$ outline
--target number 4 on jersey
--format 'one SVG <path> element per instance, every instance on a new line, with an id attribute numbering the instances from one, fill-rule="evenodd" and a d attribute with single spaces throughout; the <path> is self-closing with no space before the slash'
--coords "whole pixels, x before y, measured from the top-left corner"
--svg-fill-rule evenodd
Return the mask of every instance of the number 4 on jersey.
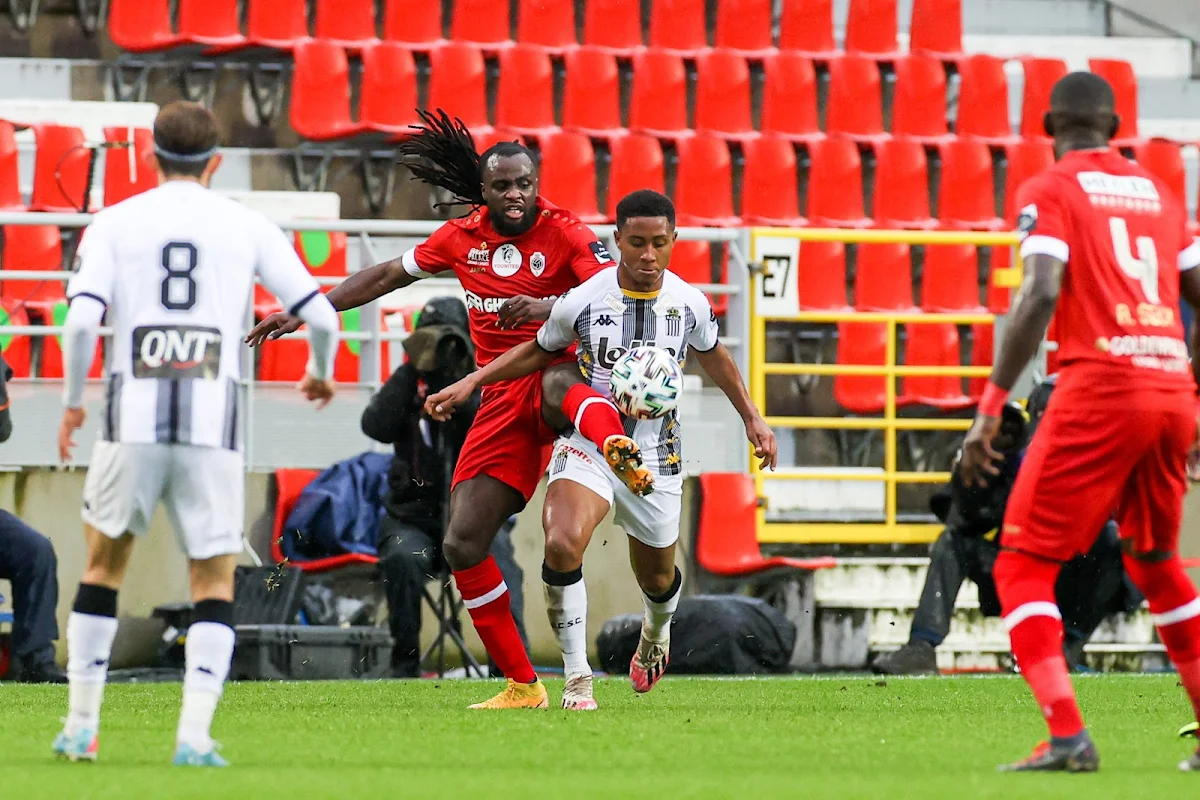
<path id="1" fill-rule="evenodd" d="M 1147 236 L 1140 236 L 1136 238 L 1137 256 L 1133 253 L 1126 221 L 1119 217 L 1111 217 L 1109 223 L 1115 256 L 1122 271 L 1130 278 L 1140 283 L 1146 302 L 1156 305 L 1160 304 L 1160 298 L 1158 281 L 1159 263 L 1153 239 Z"/>

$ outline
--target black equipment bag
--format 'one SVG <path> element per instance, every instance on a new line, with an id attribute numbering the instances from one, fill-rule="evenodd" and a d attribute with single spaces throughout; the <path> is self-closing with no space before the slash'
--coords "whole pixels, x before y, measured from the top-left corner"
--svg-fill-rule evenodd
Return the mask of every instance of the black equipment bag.
<path id="1" fill-rule="evenodd" d="M 752 675 L 786 672 L 796 639 L 795 626 L 783 613 L 762 600 L 738 595 L 702 595 L 682 599 L 672 623 L 669 674 L 716 675 Z M 605 623 L 597 639 L 597 648 L 602 669 L 611 673 L 625 673 L 639 641 L 642 613 L 614 617 Z"/>

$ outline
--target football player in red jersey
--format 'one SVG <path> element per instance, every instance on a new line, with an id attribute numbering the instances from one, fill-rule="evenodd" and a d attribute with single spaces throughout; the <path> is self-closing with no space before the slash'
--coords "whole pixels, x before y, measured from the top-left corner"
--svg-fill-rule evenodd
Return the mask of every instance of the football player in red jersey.
<path id="1" fill-rule="evenodd" d="M 337 311 L 357 307 L 432 274 L 453 270 L 465 289 L 471 334 L 481 366 L 519 343 L 533 339 L 554 298 L 615 263 L 602 243 L 572 213 L 538 196 L 538 170 L 530 150 L 515 142 L 501 142 L 478 155 L 466 126 L 440 111 L 437 115 L 422 113 L 426 125 L 399 147 L 401 155 L 417 158 L 410 167 L 415 177 L 454 193 L 456 203 L 472 205 L 469 215 L 445 223 L 423 243 L 398 258 L 355 273 L 327 294 Z M 507 589 L 489 549 L 502 523 L 525 506 L 540 481 L 555 434 L 542 415 L 542 373 L 485 388 L 479 410 L 463 445 L 453 480 L 449 523 L 442 549 L 481 640 L 509 681 L 504 692 L 472 708 L 547 708 L 547 691 L 536 677 L 511 615 Z M 623 434 L 604 443 L 607 463 L 633 491 L 648 492 L 653 482 L 634 441 Z M 246 338 L 253 346 L 297 329 L 300 321 L 281 311 L 260 322 Z M 588 415 L 618 414 L 612 403 L 593 391 L 599 402 L 589 403 Z M 574 352 L 559 359 L 574 366 Z"/>
<path id="2" fill-rule="evenodd" d="M 1017 192 L 1024 277 L 990 380 L 963 448 L 962 473 L 965 481 L 985 482 L 995 471 L 992 445 L 1008 393 L 1038 348 L 1052 315 L 1056 315 L 1060 362 L 1059 384 L 1024 460 L 1007 508 L 994 575 L 1014 656 L 1045 717 L 1051 737 L 1025 759 L 1001 769 L 1081 772 L 1098 770 L 1099 756 L 1082 720 L 1062 652 L 1063 627 L 1053 591 L 1062 563 L 1088 550 L 1107 516 L 1114 511 L 1122 535 L 1126 571 L 1147 598 L 1160 636 L 1196 712 L 1200 717 L 1200 600 L 1176 553 L 1190 448 L 1197 435 L 1195 381 L 1178 312 L 1180 295 L 1195 309 L 1200 308 L 1200 246 L 1188 235 L 1185 210 L 1164 182 L 1108 146 L 1118 126 L 1112 88 L 1096 74 L 1072 73 L 1054 85 L 1044 130 L 1054 138 L 1058 163 L 1026 182 Z M 1200 770 L 1199 752 L 1179 765 L 1184 770 Z M 1196 732 L 1192 722 L 1180 734 Z"/>

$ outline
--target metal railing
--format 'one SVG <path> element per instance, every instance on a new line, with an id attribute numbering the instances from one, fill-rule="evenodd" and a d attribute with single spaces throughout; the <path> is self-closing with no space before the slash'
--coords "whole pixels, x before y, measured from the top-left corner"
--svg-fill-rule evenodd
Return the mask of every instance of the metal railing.
<path id="1" fill-rule="evenodd" d="M 908 419 L 897 418 L 897 377 L 987 377 L 991 368 L 978 366 L 912 366 L 897 364 L 897 336 L 900 325 L 949 323 L 963 325 L 995 323 L 993 314 L 867 313 L 851 311 L 803 312 L 797 270 L 804 242 L 889 243 L 936 245 L 1016 246 L 1016 234 L 1004 233 L 757 228 L 750 231 L 750 250 L 756 270 L 751 295 L 750 356 L 750 393 L 758 406 L 767 415 L 767 375 L 804 376 L 877 376 L 884 379 L 884 400 L 880 417 L 826 417 L 766 416 L 771 428 L 843 430 L 881 430 L 884 436 L 883 470 L 811 469 L 762 472 L 752 458 L 751 470 L 760 500 L 757 516 L 758 540 L 765 543 L 817 544 L 871 544 L 928 542 L 935 538 L 941 526 L 897 522 L 897 488 L 899 484 L 944 483 L 950 478 L 946 472 L 900 471 L 897 465 L 897 431 L 965 431 L 970 420 L 941 418 Z M 846 322 L 883 324 L 886 329 L 883 365 L 767 362 L 767 325 L 773 322 L 831 324 Z M 881 483 L 885 486 L 882 519 L 877 522 L 806 521 L 798 522 L 768 520 L 766 481 L 845 481 Z M 1019 269 L 996 270 L 993 279 L 998 285 L 1012 287 L 1020 284 Z"/>

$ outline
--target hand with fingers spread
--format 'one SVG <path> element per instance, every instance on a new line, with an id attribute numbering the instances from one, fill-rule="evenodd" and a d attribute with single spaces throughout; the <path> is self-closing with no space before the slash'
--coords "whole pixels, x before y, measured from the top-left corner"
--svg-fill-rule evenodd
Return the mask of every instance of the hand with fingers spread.
<path id="1" fill-rule="evenodd" d="M 336 392 L 336 388 L 333 380 L 323 380 L 306 373 L 305 377 L 298 383 L 296 388 L 305 396 L 306 400 L 313 402 L 317 410 L 321 410 L 329 404 Z"/>
<path id="2" fill-rule="evenodd" d="M 71 462 L 73 448 L 77 445 L 72 436 L 84 423 L 86 419 L 86 410 L 82 408 L 68 408 L 64 411 L 58 435 L 58 446 L 60 458 L 63 463 Z"/>
<path id="3" fill-rule="evenodd" d="M 963 443 L 960 465 L 960 474 L 965 486 L 986 486 L 989 478 L 999 475 L 999 464 L 1005 456 L 994 448 L 994 441 L 1000 430 L 1002 417 L 996 416 L 978 415 L 974 421 Z"/>
<path id="4" fill-rule="evenodd" d="M 777 464 L 777 442 L 774 434 L 761 416 L 756 414 L 746 421 L 746 435 L 753 447 L 755 456 L 761 459 L 760 468 L 774 470 Z"/>
<path id="5" fill-rule="evenodd" d="M 553 305 L 553 299 L 539 299 L 528 296 L 520 295 L 508 299 L 500 308 L 498 312 L 497 327 L 504 329 L 513 329 L 531 322 L 543 322 L 549 319 L 551 309 Z"/>
<path id="6" fill-rule="evenodd" d="M 469 375 L 426 398 L 424 405 L 424 412 L 433 420 L 439 422 L 447 421 L 453 414 L 455 410 L 468 402 L 478 387 L 474 375 Z"/>
<path id="7" fill-rule="evenodd" d="M 286 334 L 293 332 L 299 329 L 303 323 L 299 317 L 280 311 L 272 314 L 261 321 L 249 332 L 244 341 L 253 347 L 260 346 L 266 339 L 275 340 Z"/>

